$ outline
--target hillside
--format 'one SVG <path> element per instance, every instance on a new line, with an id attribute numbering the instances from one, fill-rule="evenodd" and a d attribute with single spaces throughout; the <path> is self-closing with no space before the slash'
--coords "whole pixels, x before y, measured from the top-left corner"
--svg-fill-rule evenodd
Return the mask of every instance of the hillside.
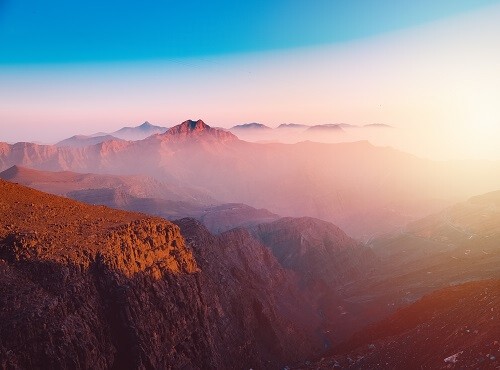
<path id="1" fill-rule="evenodd" d="M 181 226 L 188 239 L 187 245 L 178 227 L 162 219 L 80 203 L 51 195 L 0 180 L 0 277 L 4 283 L 0 289 L 0 318 L 2 334 L 0 338 L 0 363 L 3 368 L 208 368 L 221 368 L 278 366 L 318 352 L 320 346 L 315 313 L 307 305 L 297 286 L 295 274 L 282 269 L 266 248 L 241 231 L 235 231 L 216 238 L 194 220 L 181 221 Z"/>
<path id="2" fill-rule="evenodd" d="M 304 369 L 308 368 L 321 369 L 342 368 L 365 369 L 381 368 L 406 369 L 463 369 L 467 368 L 494 369 L 500 367 L 500 343 L 498 336 L 500 332 L 500 280 L 484 280 L 445 288 L 428 295 L 411 305 L 399 310 L 389 318 L 358 333 L 347 343 L 331 350 L 337 354 L 327 357 L 312 365 L 298 367 Z"/>
<path id="3" fill-rule="evenodd" d="M 154 198 L 182 202 L 189 202 L 200 205 L 214 204 L 218 203 L 205 192 L 186 186 L 177 185 L 160 181 L 148 176 L 123 176 L 103 174 L 79 173 L 68 171 L 42 171 L 16 165 L 0 173 L 0 179 L 18 183 L 42 191 L 57 195 L 64 195 L 78 200 L 82 200 L 70 195 L 86 191 L 86 202 L 113 206 L 112 204 L 102 203 L 93 198 L 92 191 L 96 192 L 114 189 L 131 197 L 140 198 Z M 118 204 L 116 208 L 120 208 Z"/>
<path id="4" fill-rule="evenodd" d="M 83 148 L 54 147 L 26 143 L 0 144 L 0 169 L 6 169 L 14 165 L 54 171 L 67 170 L 78 172 L 103 173 L 119 175 L 146 175 L 167 183 L 184 184 L 207 192 L 212 197 L 224 203 L 243 203 L 255 208 L 264 208 L 273 213 L 294 217 L 309 216 L 333 222 L 352 236 L 366 240 L 385 232 L 397 230 L 408 223 L 463 198 L 495 189 L 500 180 L 500 164 L 496 162 L 459 163 L 437 162 L 418 158 L 391 148 L 376 147 L 367 142 L 328 144 L 305 142 L 294 144 L 261 144 L 244 142 L 229 132 L 214 128 L 199 120 L 185 122 L 169 129 L 166 133 L 154 135 L 143 140 L 127 142 L 110 141 Z"/>

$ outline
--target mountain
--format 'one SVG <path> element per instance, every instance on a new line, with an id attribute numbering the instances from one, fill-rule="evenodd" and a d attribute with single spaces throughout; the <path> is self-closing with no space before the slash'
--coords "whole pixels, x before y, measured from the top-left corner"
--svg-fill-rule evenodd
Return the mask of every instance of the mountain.
<path id="1" fill-rule="evenodd" d="M 229 131 L 236 135 L 239 139 L 247 141 L 256 142 L 273 142 L 274 136 L 275 131 L 271 128 L 263 124 L 259 123 L 247 123 L 245 124 L 237 125 L 230 128 Z"/>
<path id="2" fill-rule="evenodd" d="M 0 339 L 0 362 L 3 368 L 61 367 L 84 368 L 199 368 L 278 367 L 318 353 L 321 345 L 316 314 L 300 291 L 294 273 L 283 269 L 268 250 L 243 230 L 234 230 L 215 237 L 194 219 L 179 220 L 180 227 L 162 219 L 96 206 L 87 205 L 0 180 L 0 208 L 2 215 L 0 226 L 0 317 L 2 332 Z"/>
<path id="3" fill-rule="evenodd" d="M 500 162 L 439 162 L 418 158 L 391 148 L 374 146 L 367 142 L 328 144 L 309 142 L 293 144 L 260 144 L 244 142 L 229 132 L 211 127 L 200 120 L 185 122 L 168 130 L 165 134 L 153 135 L 143 140 L 132 142 L 106 142 L 83 148 L 56 147 L 26 143 L 0 144 L 0 170 L 17 165 L 52 171 L 69 170 L 78 172 L 109 173 L 120 175 L 146 175 L 167 183 L 182 184 L 208 192 L 210 196 L 224 203 L 243 203 L 258 209 L 264 208 L 275 214 L 294 217 L 309 216 L 332 222 L 353 236 L 367 240 L 380 233 L 396 230 L 407 223 L 471 195 L 493 190 L 500 181 Z"/>
<path id="4" fill-rule="evenodd" d="M 102 188 L 98 189 L 85 189 L 68 192 L 66 196 L 72 199 L 82 202 L 95 205 L 104 205 L 112 208 L 143 213 L 154 216 L 159 216 L 169 220 L 174 220 L 185 217 L 194 217 L 204 212 L 206 208 L 204 205 L 190 201 L 182 201 L 159 198 L 139 197 L 132 195 L 125 190 L 117 188 Z"/>
<path id="5" fill-rule="evenodd" d="M 115 190 L 134 198 L 155 198 L 174 201 L 191 203 L 203 206 L 219 203 L 204 192 L 187 186 L 180 186 L 159 181 L 147 176 L 122 176 L 102 174 L 78 173 L 67 171 L 54 172 L 37 170 L 19 166 L 14 166 L 0 173 L 0 179 L 18 183 L 36 189 L 53 194 L 66 196 L 84 201 L 75 196 L 86 190 L 86 203 L 103 204 L 92 197 L 92 192 L 96 192 L 100 189 Z M 105 205 L 121 208 L 118 204 L 113 205 L 107 201 Z"/>
<path id="6" fill-rule="evenodd" d="M 210 127 L 201 120 L 193 121 L 195 120 L 187 120 L 180 124 L 171 128 L 161 135 L 156 135 L 153 139 L 159 138 L 162 141 L 173 142 L 180 143 L 178 142 L 193 141 L 233 141 L 237 140 L 237 137 L 227 131 L 220 129 Z"/>
<path id="7" fill-rule="evenodd" d="M 237 348 L 238 353 L 237 357 L 245 361 L 233 360 L 237 368 L 276 368 L 277 362 L 269 360 L 277 356 L 291 360 L 318 353 L 323 349 L 323 335 L 319 325 L 320 318 L 316 310 L 298 287 L 298 279 L 294 273 L 282 268 L 267 248 L 251 237 L 248 231 L 241 229 L 234 229 L 216 236 L 211 235 L 205 227 L 193 219 L 182 219 L 174 222 L 179 226 L 188 246 L 195 252 L 201 268 L 209 278 L 204 281 L 211 295 L 206 295 L 205 299 L 208 307 L 214 307 L 217 314 L 213 317 L 214 323 L 218 321 L 224 323 L 218 330 L 217 340 L 221 348 Z M 229 325 L 233 325 L 238 330 L 233 330 Z"/>
<path id="8" fill-rule="evenodd" d="M 303 124 L 288 123 L 288 124 L 285 123 L 278 125 L 277 129 L 289 129 L 304 130 L 310 126 Z"/>
<path id="9" fill-rule="evenodd" d="M 304 293 L 320 315 L 326 346 L 340 343 L 353 333 L 352 327 L 359 328 L 354 325 L 345 325 L 347 312 L 346 308 L 349 304 L 343 295 L 344 287 L 355 283 L 362 284 L 368 274 L 372 273 L 373 268 L 378 265 L 378 260 L 371 250 L 352 239 L 336 226 L 328 222 L 311 218 L 284 218 L 251 228 L 251 233 L 271 251 L 282 267 L 295 272 L 299 278 Z M 366 317 L 356 317 L 358 325 L 363 325 L 367 323 Z"/>
<path id="10" fill-rule="evenodd" d="M 344 233 L 341 229 L 331 223 L 309 217 L 293 218 L 288 217 L 271 222 L 255 226 L 252 230 L 254 235 L 265 245 L 269 247 L 273 254 L 283 267 L 295 271 L 308 284 L 313 284 L 317 281 L 327 285 L 334 285 L 342 282 L 351 281 L 359 277 L 364 269 L 365 262 L 370 259 L 371 251 L 364 247 Z"/>
<path id="11" fill-rule="evenodd" d="M 500 211 L 497 206 L 500 192 L 492 192 L 487 194 L 473 197 L 465 202 L 458 203 L 442 211 L 413 222 L 398 232 L 373 239 L 368 245 L 378 259 L 366 273 L 363 281 L 355 281 L 342 289 L 341 295 L 346 303 L 345 307 L 344 323 L 348 329 L 361 329 L 360 323 L 373 323 L 386 317 L 397 309 L 405 306 L 438 289 L 475 280 L 500 279 Z"/>
<path id="12" fill-rule="evenodd" d="M 248 123 L 244 124 L 236 125 L 230 128 L 230 131 L 236 130 L 234 131 L 249 130 L 271 130 L 271 128 L 263 124 L 259 123 Z"/>
<path id="13" fill-rule="evenodd" d="M 120 139 L 133 141 L 137 140 L 141 140 L 155 134 L 160 134 L 165 133 L 169 128 L 165 127 L 153 125 L 147 121 L 142 124 L 138 126 L 134 127 L 124 127 L 114 132 L 109 134 Z"/>
<path id="14" fill-rule="evenodd" d="M 361 369 L 384 368 L 427 369 L 472 368 L 491 369 L 498 368 L 500 361 L 500 344 L 497 339 L 500 328 L 500 280 L 486 280 L 447 287 L 426 296 L 409 306 L 401 309 L 385 320 L 361 331 L 345 344 L 333 349 L 334 355 L 325 357 L 317 363 L 298 367 L 304 369 L 317 369 L 346 368 Z"/>
<path id="15" fill-rule="evenodd" d="M 92 135 L 76 135 L 58 142 L 54 145 L 64 147 L 83 147 L 98 144 L 109 141 L 135 141 L 144 139 L 152 135 L 165 133 L 168 129 L 167 127 L 155 126 L 146 121 L 141 125 L 134 127 L 124 127 L 114 132 L 110 133 L 99 132 Z"/>
<path id="16" fill-rule="evenodd" d="M 72 199 L 91 204 L 103 205 L 114 208 L 131 211 L 141 212 L 173 220 L 186 217 L 192 217 L 198 219 L 213 233 L 220 233 L 238 227 L 248 227 L 258 224 L 273 221 L 281 217 L 264 209 L 258 209 L 242 204 L 221 204 L 202 191 L 185 186 L 178 186 L 161 182 L 149 177 L 139 176 L 122 176 L 76 173 L 67 171 L 59 172 L 41 171 L 18 166 L 14 166 L 0 173 L 0 179 L 18 183 L 39 190 L 58 195 L 63 195 Z"/>
<path id="17" fill-rule="evenodd" d="M 308 128 L 307 128 L 306 132 L 309 133 L 343 133 L 344 131 L 341 125 L 342 124 L 325 124 L 321 125 L 315 125 Z"/>
<path id="18" fill-rule="evenodd" d="M 121 140 L 114 136 L 107 134 L 108 135 L 94 136 L 76 135 L 69 138 L 61 141 L 55 144 L 57 146 L 80 147 L 83 147 L 98 144 L 106 141 L 117 140 Z"/>
<path id="19" fill-rule="evenodd" d="M 275 129 L 256 123 L 233 126 L 230 131 L 234 133 L 242 140 L 258 143 L 298 143 L 307 140 L 322 143 L 355 142 L 353 141 L 367 140 L 378 145 L 386 145 L 397 142 L 395 137 L 401 133 L 393 130 L 384 130 L 384 129 L 394 128 L 390 125 L 377 123 L 372 124 L 358 125 L 346 123 L 309 125 L 301 124 L 281 124 Z"/>
<path id="20" fill-rule="evenodd" d="M 236 228 L 250 228 L 259 224 L 262 224 L 278 220 L 280 216 L 265 209 L 257 209 L 244 204 L 232 203 L 228 203 L 229 204 L 216 205 L 204 208 L 203 211 L 198 214 L 193 214 L 189 216 L 195 218 L 206 226 L 212 233 L 217 234 Z"/>

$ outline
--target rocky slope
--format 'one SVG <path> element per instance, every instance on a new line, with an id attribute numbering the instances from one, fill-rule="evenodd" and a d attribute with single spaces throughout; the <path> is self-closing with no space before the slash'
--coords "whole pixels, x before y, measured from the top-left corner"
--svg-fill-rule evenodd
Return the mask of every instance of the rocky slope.
<path id="1" fill-rule="evenodd" d="M 345 299 L 345 322 L 351 328 L 361 329 L 359 323 L 376 322 L 392 313 L 397 309 L 405 306 L 438 289 L 475 280 L 500 279 L 500 226 L 499 191 L 475 197 L 415 222 L 397 234 L 387 235 L 372 241 L 369 245 L 377 257 L 379 262 L 366 271 L 363 280 L 353 282 L 343 288 L 342 295 Z"/>
<path id="2" fill-rule="evenodd" d="M 387 368 L 396 369 L 463 369 L 467 368 L 482 369 L 496 369 L 500 367 L 500 280 L 487 280 L 444 288 L 424 297 L 415 303 L 398 311 L 389 318 L 358 333 L 347 343 L 334 349 L 337 354 L 323 359 L 317 363 L 299 366 L 299 368 L 324 369 L 340 368 L 369 369 Z"/>
<path id="3" fill-rule="evenodd" d="M 281 265 L 298 273 L 307 284 L 314 284 L 314 280 L 329 285 L 334 285 L 351 281 L 359 277 L 365 266 L 372 256 L 372 252 L 351 238 L 336 226 L 328 222 L 308 217 L 296 218 L 287 217 L 268 223 L 258 225 L 252 228 L 252 232 L 264 245 L 268 246 Z"/>
<path id="4" fill-rule="evenodd" d="M 256 209 L 247 205 L 234 203 L 226 204 L 221 204 L 200 190 L 185 186 L 179 186 L 158 181 L 150 177 L 140 176 L 122 176 L 88 173 L 84 174 L 67 171 L 57 172 L 37 170 L 19 166 L 14 166 L 0 173 L 0 178 L 53 194 L 62 195 L 78 201 L 96 205 L 101 205 L 124 210 L 140 212 L 173 220 L 185 217 L 192 217 L 198 219 L 213 233 L 220 233 L 236 227 L 249 227 L 258 224 L 276 220 L 281 217 L 264 209 Z"/>
<path id="5" fill-rule="evenodd" d="M 366 318 L 354 317 L 346 312 L 347 304 L 343 291 L 345 287 L 358 281 L 361 286 L 367 275 L 371 273 L 374 267 L 378 265 L 378 261 L 372 251 L 351 238 L 335 225 L 318 219 L 304 217 L 302 218 L 282 218 L 278 220 L 251 228 L 252 234 L 265 245 L 269 248 L 280 264 L 285 268 L 294 271 L 300 279 L 301 286 L 310 303 L 319 312 L 321 319 L 321 326 L 325 336 L 327 344 L 336 344 L 346 339 L 359 326 L 353 325 L 352 320 L 356 320 L 358 325 L 363 325 L 367 323 Z"/>
<path id="6" fill-rule="evenodd" d="M 265 209 L 256 209 L 247 205 L 239 203 L 227 203 L 229 204 L 216 205 L 204 208 L 204 210 L 200 213 L 189 217 L 194 217 L 204 224 L 212 233 L 218 234 L 238 227 L 247 228 L 247 229 L 257 225 L 266 223 L 278 220 L 281 217 Z"/>
<path id="7" fill-rule="evenodd" d="M 493 184 L 498 184 L 500 174 L 498 162 L 461 164 L 435 162 L 417 158 L 390 148 L 375 147 L 367 142 L 328 144 L 305 142 L 294 144 L 258 144 L 241 141 L 229 132 L 211 127 L 199 120 L 184 122 L 164 132 L 139 141 L 127 142 L 115 140 L 80 148 L 74 148 L 38 145 L 29 143 L 0 144 L 0 169 L 4 170 L 14 165 L 26 166 L 44 170 L 69 170 L 79 172 L 123 174 L 144 174 L 168 183 L 185 184 L 207 191 L 214 198 L 226 203 L 244 203 L 256 208 L 265 208 L 274 213 L 287 216 L 309 216 L 331 221 L 353 236 L 368 239 L 378 232 L 396 229 L 409 221 L 442 208 L 444 201 L 492 190 Z M 426 179 L 424 186 L 421 179 Z"/>
<path id="8" fill-rule="evenodd" d="M 176 221 L 189 246 L 195 252 L 200 268 L 205 271 L 203 283 L 209 293 L 205 297 L 208 306 L 216 307 L 211 322 L 215 326 L 222 321 L 223 325 L 217 328 L 219 344 L 221 348 L 237 348 L 235 356 L 251 368 L 275 368 L 279 363 L 269 360 L 273 353 L 290 360 L 294 358 L 304 358 L 322 349 L 324 337 L 319 329 L 320 318 L 315 308 L 298 287 L 298 279 L 293 272 L 283 269 L 264 246 L 251 237 L 248 231 L 241 229 L 235 229 L 217 236 L 211 235 L 205 227 L 193 219 L 184 219 Z"/>
<path id="9" fill-rule="evenodd" d="M 237 230 L 216 238 L 194 221 L 184 220 L 179 223 L 189 239 L 187 245 L 178 227 L 165 220 L 111 209 L 101 206 L 90 206 L 39 192 L 0 180 L 0 277 L 3 283 L 0 288 L 0 364 L 2 368 L 255 368 L 275 367 L 301 358 L 314 352 L 320 339 L 315 332 L 315 315 L 304 305 L 296 305 L 302 299 L 296 288 L 296 279 L 291 272 L 281 269 L 266 248 L 252 240 L 248 233 Z"/>
<path id="10" fill-rule="evenodd" d="M 94 201 L 91 190 L 114 189 L 135 198 L 151 198 L 192 203 L 200 205 L 210 205 L 219 203 L 205 192 L 188 186 L 183 186 L 159 181 L 151 177 L 145 176 L 121 176 L 105 174 L 79 173 L 68 171 L 43 171 L 15 165 L 0 173 L 0 179 L 18 183 L 42 191 L 57 195 L 69 196 L 73 193 L 87 190 L 87 203 L 113 205 Z"/>

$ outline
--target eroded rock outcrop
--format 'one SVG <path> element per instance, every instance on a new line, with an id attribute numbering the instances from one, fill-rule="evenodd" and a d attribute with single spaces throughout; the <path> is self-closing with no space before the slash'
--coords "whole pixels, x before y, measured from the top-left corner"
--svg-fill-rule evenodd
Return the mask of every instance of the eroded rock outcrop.
<path id="1" fill-rule="evenodd" d="M 317 321 L 296 287 L 297 279 L 292 272 L 282 269 L 272 255 L 246 231 L 235 230 L 215 238 L 196 221 L 187 219 L 179 222 L 188 239 L 187 244 L 178 226 L 164 220 L 140 214 L 114 210 L 101 206 L 91 206 L 43 193 L 0 180 L 0 367 L 5 368 L 87 368 L 97 369 L 118 368 L 262 368 L 275 367 L 307 357 L 318 349 L 321 339 L 317 334 Z"/>

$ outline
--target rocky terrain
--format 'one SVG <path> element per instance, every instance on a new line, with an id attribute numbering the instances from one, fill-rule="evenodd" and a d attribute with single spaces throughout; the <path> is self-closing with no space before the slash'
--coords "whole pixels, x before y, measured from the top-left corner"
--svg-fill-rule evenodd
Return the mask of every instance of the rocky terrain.
<path id="1" fill-rule="evenodd" d="M 206 192 L 213 198 L 223 203 L 243 203 L 258 209 L 264 208 L 279 215 L 296 217 L 309 216 L 333 222 L 354 237 L 365 240 L 384 232 L 396 230 L 408 222 L 424 216 L 471 194 L 478 194 L 495 189 L 500 179 L 499 163 L 494 162 L 465 164 L 443 163 L 417 158 L 390 148 L 376 147 L 366 142 L 327 144 L 308 142 L 293 144 L 259 144 L 242 141 L 229 132 L 208 126 L 202 120 L 194 121 L 188 120 L 162 134 L 155 134 L 143 140 L 133 141 L 113 140 L 78 148 L 39 145 L 30 143 L 0 144 L 0 171 L 16 165 L 42 170 L 123 175 L 145 175 L 169 184 L 186 185 Z M 424 187 L 421 181 L 422 177 L 426 179 Z"/>
<path id="2" fill-rule="evenodd" d="M 426 296 L 410 306 L 401 309 L 385 320 L 367 328 L 356 334 L 346 343 L 331 350 L 337 354 L 331 356 L 326 356 L 318 362 L 299 365 L 299 369 L 338 369 L 342 368 L 365 369 L 492 369 L 500 369 L 500 280 L 486 280 L 444 288 Z"/>
<path id="3" fill-rule="evenodd" d="M 365 272 L 363 280 L 353 281 L 342 287 L 340 294 L 344 299 L 345 316 L 341 324 L 352 330 L 360 330 L 363 324 L 376 322 L 388 316 L 397 309 L 405 306 L 438 289 L 471 281 L 491 279 L 500 279 L 500 226 L 499 191 L 470 198 L 467 202 L 459 203 L 442 211 L 412 223 L 398 233 L 392 234 L 373 240 L 369 246 L 379 260 Z"/>
<path id="4" fill-rule="evenodd" d="M 190 217 L 194 217 L 204 224 L 212 233 L 218 234 L 239 227 L 248 229 L 259 224 L 263 224 L 278 220 L 281 217 L 265 209 L 256 209 L 247 205 L 239 203 L 227 203 L 229 204 L 216 205 L 208 207 L 205 207 L 201 213 L 190 215 Z"/>
<path id="5" fill-rule="evenodd" d="M 173 220 L 186 217 L 192 217 L 201 221 L 211 232 L 217 234 L 238 227 L 248 227 L 276 220 L 281 217 L 264 209 L 256 209 L 247 205 L 238 203 L 220 204 L 203 191 L 186 186 L 180 186 L 158 181 L 150 177 L 140 176 L 122 176 L 85 173 L 85 174 L 66 171 L 57 172 L 43 171 L 17 166 L 12 167 L 0 173 L 0 178 L 53 194 L 62 195 L 83 202 L 96 205 L 101 205 L 124 210 L 140 212 L 163 217 L 169 220 Z"/>
<path id="6" fill-rule="evenodd" d="M 179 185 L 163 182 L 147 176 L 122 176 L 105 174 L 79 173 L 68 171 L 43 171 L 15 165 L 0 173 L 0 179 L 18 183 L 39 190 L 53 194 L 68 196 L 72 198 L 71 194 L 77 194 L 81 191 L 86 191 L 86 203 L 103 204 L 92 197 L 92 190 L 112 189 L 136 198 L 151 198 L 182 202 L 187 202 L 199 205 L 211 205 L 219 203 L 205 192 L 185 185 Z M 118 204 L 116 208 L 121 208 Z"/>
<path id="7" fill-rule="evenodd" d="M 294 145 L 245 143 L 228 131 L 213 128 L 200 121 L 189 121 L 141 141 L 114 140 L 77 148 L 25 144 L 0 144 L 0 166 L 7 167 L 0 178 L 88 203 L 150 214 L 133 213 L 79 203 L 0 180 L 0 277 L 4 283 L 0 292 L 0 363 L 3 368 L 275 368 L 292 365 L 306 367 L 400 368 L 405 364 L 432 367 L 497 367 L 497 327 L 491 324 L 487 307 L 497 305 L 500 274 L 500 195 L 498 191 L 474 197 L 413 222 L 416 215 L 443 203 L 423 201 L 431 193 L 412 198 L 422 187 L 412 181 L 426 176 L 438 196 L 452 179 L 453 166 L 443 174 L 439 165 L 365 143 L 331 145 L 306 142 Z M 212 204 L 213 196 L 247 201 L 289 214 L 314 214 L 341 221 L 354 235 L 367 241 L 366 246 L 332 223 L 311 217 L 280 217 L 277 213 L 239 203 Z M 388 222 L 394 232 L 363 238 L 369 230 L 384 230 Z M 98 173 L 49 172 L 68 168 Z M 15 163 L 29 164 L 38 169 L 28 169 Z M 474 171 L 480 174 L 495 163 Z M 129 174 L 140 167 L 142 175 Z M 495 179 L 495 172 L 483 178 Z"/>
<path id="8" fill-rule="evenodd" d="M 363 246 L 347 235 L 340 229 L 331 223 L 308 217 L 300 218 L 282 218 L 278 220 L 253 227 L 252 232 L 264 245 L 268 246 L 281 265 L 298 273 L 303 279 L 306 285 L 313 284 L 318 281 L 330 285 L 354 280 L 359 277 L 366 264 L 366 261 L 373 257 L 372 251 Z"/>
<path id="9" fill-rule="evenodd" d="M 95 206 L 86 205 L 0 180 L 0 271 L 2 282 L 0 298 L 0 356 L 2 368 L 268 368 L 295 361 L 317 351 L 321 344 L 321 338 L 316 331 L 318 318 L 306 304 L 295 305 L 304 300 L 299 291 L 294 273 L 281 268 L 270 252 L 245 231 L 237 230 L 215 237 L 193 219 L 179 221 L 188 243 L 176 226 L 162 219 Z"/>
<path id="10" fill-rule="evenodd" d="M 349 304 L 344 295 L 344 288 L 357 282 L 361 285 L 379 264 L 377 257 L 371 250 L 348 236 L 340 229 L 331 223 L 316 219 L 305 217 L 301 218 L 284 218 L 265 224 L 261 224 L 251 228 L 252 235 L 266 245 L 284 268 L 294 271 L 300 279 L 301 288 L 309 301 L 320 313 L 321 325 L 327 346 L 340 343 L 353 333 L 355 329 L 360 327 L 351 323 L 352 313 L 347 311 Z M 367 321 L 365 317 L 353 317 L 362 327 Z"/>

